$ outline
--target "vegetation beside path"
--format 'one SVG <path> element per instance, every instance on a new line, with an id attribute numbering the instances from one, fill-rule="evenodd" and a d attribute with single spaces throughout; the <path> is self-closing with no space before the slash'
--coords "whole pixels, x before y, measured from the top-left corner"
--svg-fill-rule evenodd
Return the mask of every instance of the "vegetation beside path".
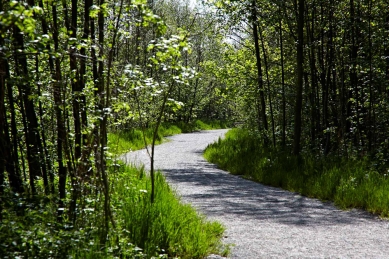
<path id="1" fill-rule="evenodd" d="M 19 199 L 19 210 L 9 210 L 3 214 L 3 220 L 0 229 L 0 238 L 2 244 L 0 251 L 2 258 L 120 258 L 203 258 L 210 253 L 225 254 L 220 241 L 224 230 L 221 224 L 216 222 L 209 222 L 195 211 L 191 206 L 180 201 L 160 173 L 156 173 L 156 192 L 154 204 L 149 202 L 151 183 L 143 168 L 136 168 L 121 164 L 109 166 L 111 188 L 111 208 L 115 221 L 116 228 L 110 228 L 105 245 L 101 246 L 102 238 L 101 233 L 98 228 L 103 222 L 103 208 L 91 193 L 87 204 L 78 204 L 81 221 L 73 222 L 67 220 L 62 224 L 58 223 L 55 214 L 56 204 L 47 199 L 33 200 Z"/>
<path id="2" fill-rule="evenodd" d="M 146 258 L 150 258 L 150 256 L 162 257 L 195 258 L 202 258 L 211 253 L 223 253 L 220 239 L 224 231 L 220 223 L 214 222 L 208 222 L 204 217 L 200 215 L 188 204 L 183 204 L 169 186 L 161 172 L 156 174 L 156 192 L 154 204 L 149 202 L 149 195 L 151 187 L 150 177 L 148 177 L 143 169 L 139 169 L 126 166 L 121 166 L 116 174 L 115 185 L 113 192 L 113 205 L 117 214 L 118 227 L 128 241 L 142 248 Z"/>
<path id="3" fill-rule="evenodd" d="M 153 127 L 150 127 L 143 130 L 134 128 L 121 130 L 114 132 L 108 134 L 108 140 L 109 150 L 114 153 L 118 153 L 119 154 L 127 152 L 141 149 L 145 148 L 145 140 L 148 145 L 151 144 L 153 136 Z M 188 133 L 200 130 L 204 130 L 221 129 L 226 128 L 230 125 L 228 122 L 220 120 L 198 120 L 200 119 L 188 123 L 182 122 L 168 123 L 166 122 L 159 126 L 156 144 L 160 144 L 163 143 L 165 137 L 166 137 L 182 133 Z"/>
<path id="4" fill-rule="evenodd" d="M 204 154 L 205 158 L 210 162 L 217 164 L 219 167 L 232 173 L 264 184 L 283 188 L 294 192 L 298 192 L 305 196 L 334 201 L 336 205 L 342 208 L 360 208 L 385 217 L 389 217 L 389 185 L 388 172 L 373 166 L 369 158 L 361 159 L 338 157 L 334 155 L 323 157 L 315 157 L 304 152 L 299 158 L 287 152 L 265 149 L 260 145 L 261 141 L 257 136 L 243 129 L 232 129 L 226 134 L 226 138 L 208 146 Z"/>
<path id="5" fill-rule="evenodd" d="M 10 207 L 3 212 L 2 223 L 0 227 L 0 239 L 3 243 L 0 247 L 0 254 L 5 258 L 163 258 L 203 258 L 210 254 L 228 254 L 228 249 L 220 243 L 225 228 L 218 222 L 209 222 L 193 208 L 188 204 L 183 204 L 168 184 L 162 174 L 157 171 L 155 179 L 155 201 L 150 204 L 151 180 L 143 168 L 136 168 L 111 159 L 107 166 L 110 187 L 111 212 L 115 227 L 110 228 L 108 233 L 101 233 L 101 225 L 105 224 L 103 203 L 99 202 L 101 194 L 96 196 L 100 191 L 93 182 L 85 183 L 83 187 L 89 195 L 84 202 L 77 205 L 78 220 L 72 221 L 71 215 L 63 215 L 63 222 L 58 222 L 55 211 L 57 207 L 54 199 L 41 197 L 31 200 L 16 196 L 3 197 L 3 201 L 9 204 L 16 203 L 17 207 Z M 131 150 L 140 149 L 144 147 L 142 132 L 137 129 L 117 134 L 109 134 L 109 141 L 110 152 L 118 154 Z M 190 124 L 164 124 L 159 131 L 159 143 L 163 142 L 163 137 L 190 131 L 226 127 L 221 121 L 209 121 L 205 123 L 198 120 Z M 150 142 L 151 130 L 146 129 L 146 139 Z"/>

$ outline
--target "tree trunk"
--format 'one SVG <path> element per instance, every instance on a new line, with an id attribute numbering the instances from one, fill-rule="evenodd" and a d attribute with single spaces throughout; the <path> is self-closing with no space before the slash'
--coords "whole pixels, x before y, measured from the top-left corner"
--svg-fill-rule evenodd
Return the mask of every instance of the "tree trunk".
<path id="1" fill-rule="evenodd" d="M 1 80 L 4 87 L 7 86 L 8 104 L 9 111 L 11 118 L 11 128 L 12 140 L 9 132 L 9 125 L 7 125 L 6 110 L 4 106 L 4 118 L 3 122 L 4 130 L 3 132 L 4 136 L 4 147 L 5 154 L 4 158 L 6 171 L 8 172 L 8 177 L 11 188 L 13 192 L 20 193 L 24 192 L 23 183 L 21 178 L 19 166 L 18 145 L 18 140 L 16 120 L 15 108 L 13 93 L 13 86 L 10 81 L 6 83 L 5 79 L 10 77 L 10 74 L 8 60 L 2 57 L 1 58 L 1 69 L 3 72 Z M 5 105 L 5 101 L 1 105 Z M 2 40 L 1 35 L 0 38 Z"/>
<path id="2" fill-rule="evenodd" d="M 18 82 L 19 92 L 23 101 L 23 108 L 22 112 L 25 116 L 26 121 L 25 128 L 25 132 L 27 155 L 28 163 L 29 167 L 30 181 L 30 186 L 32 195 L 36 194 L 35 180 L 37 176 L 41 176 L 41 170 L 44 165 L 40 163 L 39 154 L 39 150 L 38 139 L 40 139 L 40 135 L 38 129 L 38 124 L 36 115 L 35 111 L 35 107 L 32 99 L 31 100 L 32 91 L 31 87 L 28 82 L 28 68 L 26 55 L 23 53 L 15 53 L 16 69 L 17 75 L 18 75 L 25 80 Z M 19 49 L 24 51 L 24 44 L 23 35 L 18 27 L 13 26 L 15 46 Z"/>
<path id="3" fill-rule="evenodd" d="M 80 116 L 81 112 L 80 107 L 81 101 L 80 97 L 81 93 L 79 83 L 80 85 L 80 77 L 77 62 L 76 51 L 77 49 L 74 43 L 70 48 L 70 70 L 72 74 L 71 76 L 71 80 L 73 99 L 72 103 L 73 107 L 74 128 L 75 132 L 75 140 L 74 144 L 75 156 L 75 160 L 78 161 L 81 157 L 81 150 L 82 146 L 81 137 L 82 139 L 81 132 L 81 120 Z M 71 28 L 71 37 L 75 39 L 77 38 L 77 14 L 78 10 L 77 8 L 78 0 L 72 0 L 72 5 Z"/>
<path id="4" fill-rule="evenodd" d="M 54 179 L 55 178 L 53 169 L 52 168 L 50 159 L 47 159 L 47 166 L 49 174 L 50 188 L 50 192 L 54 194 L 55 190 Z M 49 64 L 51 75 L 52 75 L 54 80 L 55 80 L 54 76 L 54 59 L 52 55 L 50 55 L 49 60 Z M 44 34 L 48 35 L 48 27 L 47 22 L 44 17 L 43 19 L 42 17 L 42 30 Z M 47 149 L 46 145 L 45 136 L 41 135 L 44 140 L 45 148 L 44 146 L 45 154 L 46 158 L 48 158 Z M 51 53 L 51 48 L 50 44 L 46 44 L 46 48 L 49 53 Z M 42 9 L 44 8 L 42 0 L 39 1 L 39 5 Z M 39 109 L 41 114 L 43 113 L 42 108 L 40 103 Z M 44 128 L 41 121 L 41 125 L 42 129 Z M 54 23 L 58 22 L 55 19 Z"/>
<path id="5" fill-rule="evenodd" d="M 297 72 L 296 95 L 295 113 L 294 134 L 294 142 L 293 151 L 294 155 L 300 155 L 300 146 L 302 123 L 302 103 L 303 81 L 303 69 L 304 55 L 303 51 L 304 41 L 304 0 L 298 0 L 298 14 L 297 31 L 298 35 L 297 48 Z"/>
<path id="6" fill-rule="evenodd" d="M 317 80 L 316 57 L 315 44 L 314 44 L 316 40 L 315 35 L 315 25 L 316 7 L 315 4 L 312 8 L 312 12 L 311 28 L 308 24 L 306 29 L 309 29 L 310 45 L 309 59 L 310 63 L 311 89 L 309 93 L 310 105 L 310 110 L 311 108 L 310 114 L 311 118 L 310 121 L 311 143 L 311 148 L 314 148 L 316 143 L 316 132 L 320 129 L 316 126 L 320 125 L 320 117 L 321 116 L 317 117 L 317 101 L 316 97 L 317 85 Z"/>
<path id="7" fill-rule="evenodd" d="M 63 115 L 62 110 L 62 105 L 63 105 L 61 96 L 63 91 L 61 89 L 62 81 L 61 64 L 59 59 L 55 59 L 55 71 L 52 76 L 54 81 L 54 97 L 56 118 L 57 136 L 57 142 L 56 149 L 57 153 L 58 173 L 59 180 L 58 184 L 59 196 L 59 203 L 58 218 L 61 222 L 64 206 L 64 201 L 66 197 L 66 181 L 67 175 L 66 168 L 63 162 L 63 141 L 66 141 L 65 132 L 65 127 Z M 54 2 L 52 6 L 53 24 L 53 32 L 54 48 L 56 53 L 60 52 L 59 51 L 58 26 L 57 8 Z"/>
<path id="8" fill-rule="evenodd" d="M 86 101 L 85 93 L 84 95 L 83 92 L 86 84 L 85 79 L 87 75 L 86 74 L 86 48 L 82 47 L 80 51 L 81 56 L 80 59 L 80 94 L 81 94 L 80 99 L 81 118 L 82 124 L 82 129 L 86 128 L 88 124 L 87 120 Z M 83 43 L 86 43 L 90 33 L 89 27 L 90 19 L 89 11 L 91 6 L 92 6 L 92 0 L 85 0 L 84 3 L 84 25 L 82 39 Z M 87 138 L 88 138 L 86 133 L 84 133 L 83 136 L 83 142 L 82 140 L 84 146 L 85 146 L 91 143 L 87 143 Z M 82 162 L 87 162 L 85 157 Z"/>
<path id="9" fill-rule="evenodd" d="M 47 197 L 50 193 L 49 183 L 48 178 L 48 171 L 51 171 L 51 163 L 47 162 L 47 158 L 50 161 L 47 148 L 46 141 L 45 129 L 43 121 L 43 112 L 42 103 L 40 99 L 41 95 L 41 92 L 39 78 L 39 60 L 37 55 L 36 58 L 36 80 L 38 99 L 38 107 L 40 124 L 41 134 L 41 140 L 40 138 L 37 140 L 39 149 L 40 150 L 39 155 L 40 153 L 40 161 L 45 165 L 42 169 L 42 175 L 44 186 L 44 192 Z"/>
<path id="10" fill-rule="evenodd" d="M 259 29 L 259 34 L 261 39 L 261 43 L 263 55 L 264 60 L 266 77 L 267 83 L 267 88 L 269 101 L 270 115 L 271 117 L 272 131 L 273 147 L 276 147 L 275 125 L 273 110 L 272 99 L 272 98 L 270 86 L 269 69 L 267 59 L 267 55 L 264 43 L 264 40 L 261 29 L 260 31 Z"/>
<path id="11" fill-rule="evenodd" d="M 5 66 L 4 61 L 5 63 L 5 57 L 0 54 L 0 197 L 3 197 L 4 191 L 5 166 L 6 160 L 6 152 L 5 131 L 9 131 L 5 126 L 6 117 L 5 114 L 5 102 L 4 104 L 5 98 L 5 81 L 6 75 Z M 2 200 L 0 198 L 0 223 L 2 222 L 2 218 L 3 204 Z M 5 44 L 2 38 L 0 34 L 0 45 Z M 0 7 L 3 5 L 0 3 Z"/>
<path id="12" fill-rule="evenodd" d="M 260 108 L 261 116 L 264 130 L 264 145 L 266 146 L 268 145 L 268 141 L 267 136 L 268 126 L 266 114 L 266 107 L 264 91 L 263 83 L 262 70 L 260 53 L 259 42 L 258 32 L 257 17 L 256 4 L 255 0 L 253 0 L 251 8 L 252 14 L 253 38 L 254 37 L 255 52 L 257 71 L 257 76 L 258 90 L 260 99 L 261 109 Z M 261 131 L 260 127 L 259 130 Z"/>
<path id="13" fill-rule="evenodd" d="M 360 94 L 358 86 L 357 63 L 358 50 L 357 39 L 357 25 L 355 19 L 355 9 L 354 0 L 350 0 L 350 11 L 351 33 L 351 39 L 350 62 L 350 66 L 351 66 L 349 75 L 350 79 L 350 88 L 351 93 L 354 92 L 355 100 L 355 113 L 356 117 L 354 122 L 356 125 L 356 131 L 354 134 L 354 142 L 355 146 L 361 145 L 359 144 L 362 142 L 360 132 L 361 128 L 360 123 L 360 116 L 359 112 Z M 352 95 L 348 98 L 351 106 L 351 101 Z M 350 116 L 352 116 L 350 108 Z"/>
<path id="14" fill-rule="evenodd" d="M 282 96 L 282 140 L 281 145 L 284 149 L 286 146 L 286 102 L 285 83 L 285 79 L 284 58 L 283 40 L 282 27 L 282 21 L 281 17 L 280 17 L 279 24 L 279 34 L 280 46 L 281 66 L 281 76 Z M 281 16 L 281 7 L 280 9 L 280 16 Z"/>

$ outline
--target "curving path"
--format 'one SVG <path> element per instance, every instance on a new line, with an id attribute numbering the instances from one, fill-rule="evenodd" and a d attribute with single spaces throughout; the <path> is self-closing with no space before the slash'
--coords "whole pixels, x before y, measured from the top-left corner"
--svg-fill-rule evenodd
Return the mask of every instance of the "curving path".
<path id="1" fill-rule="evenodd" d="M 224 240 L 225 244 L 234 244 L 230 257 L 245 259 L 270 258 L 389 258 L 389 222 L 382 220 L 365 212 L 357 210 L 343 211 L 336 209 L 332 204 L 309 198 L 277 188 L 261 185 L 230 174 L 205 161 L 202 154 L 206 146 L 224 135 L 227 130 L 214 130 L 195 133 L 178 135 L 171 137 L 169 142 L 156 147 L 156 168 L 163 170 L 168 180 L 182 197 L 184 201 L 192 204 L 210 219 L 222 222 L 227 228 Z M 145 164 L 149 168 L 149 159 L 144 149 L 126 154 L 121 158 L 130 163 Z"/>

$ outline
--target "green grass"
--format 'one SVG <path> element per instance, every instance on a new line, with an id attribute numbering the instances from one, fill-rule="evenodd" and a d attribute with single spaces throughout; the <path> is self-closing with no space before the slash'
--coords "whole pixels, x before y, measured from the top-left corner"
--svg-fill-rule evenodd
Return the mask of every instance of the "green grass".
<path id="1" fill-rule="evenodd" d="M 14 208 L 9 206 L 3 210 L 0 228 L 0 253 L 3 258 L 63 258 L 156 258 L 202 258 L 211 253 L 224 254 L 229 251 L 220 244 L 224 229 L 219 223 L 207 221 L 203 216 L 198 214 L 190 205 L 182 203 L 168 185 L 161 173 L 156 174 L 156 194 L 154 203 L 150 204 L 150 195 L 151 183 L 150 179 L 142 169 L 121 165 L 109 167 L 111 190 L 111 201 L 113 217 L 116 223 L 116 229 L 111 227 L 108 236 L 108 241 L 104 247 L 100 245 L 100 228 L 104 223 L 103 202 L 99 201 L 100 197 L 93 194 L 86 199 L 88 203 L 79 213 L 77 226 L 66 220 L 62 223 L 58 223 L 56 216 L 56 210 L 57 204 L 43 197 L 30 201 L 17 196 L 3 197 L 3 201 L 11 203 L 12 199 L 19 201 L 13 204 L 24 204 L 25 209 L 22 215 L 18 209 L 18 205 Z"/>
<path id="2" fill-rule="evenodd" d="M 211 253 L 227 255 L 229 248 L 221 245 L 221 239 L 224 229 L 219 223 L 207 221 L 203 216 L 198 214 L 190 205 L 182 203 L 168 185 L 162 175 L 158 173 L 156 177 L 156 194 L 154 203 L 150 204 L 151 181 L 143 169 L 135 168 L 115 163 L 109 160 L 108 170 L 110 178 L 110 191 L 113 216 L 116 223 L 116 229 L 111 227 L 106 244 L 101 246 L 101 231 L 104 221 L 103 196 L 100 189 L 92 183 L 85 184 L 85 188 L 91 190 L 85 192 L 83 198 L 77 202 L 77 220 L 75 225 L 68 218 L 65 209 L 63 222 L 59 223 L 57 219 L 58 200 L 55 196 L 30 198 L 26 197 L 21 197 L 12 193 L 7 185 L 1 199 L 3 208 L 0 220 L 0 253 L 3 258 L 83 258 L 174 258 L 202 258 Z M 136 129 L 123 132 L 109 134 L 109 142 L 110 152 L 117 154 L 143 148 L 144 144 L 142 132 Z M 220 122 L 211 125 L 198 121 L 183 130 L 177 125 L 164 123 L 159 129 L 157 143 L 163 143 L 163 137 L 180 133 L 186 130 L 210 129 L 221 126 Z M 152 131 L 147 128 L 146 133 L 147 142 L 151 143 Z M 71 192 L 69 183 L 67 203 L 70 201 Z"/>
<path id="3" fill-rule="evenodd" d="M 299 159 L 289 153 L 272 150 L 265 151 L 261 146 L 261 140 L 252 135 L 247 131 L 239 129 L 233 129 L 227 133 L 226 138 L 208 146 L 204 155 L 207 160 L 216 164 L 221 168 L 249 179 L 273 186 L 281 187 L 288 190 L 301 193 L 305 196 L 334 201 L 340 208 L 360 208 L 385 217 L 389 216 L 389 180 L 387 174 L 381 174 L 371 168 L 368 160 L 347 159 L 336 157 L 317 158 L 306 154 Z"/>
<path id="4" fill-rule="evenodd" d="M 230 122 L 219 120 L 212 120 L 202 119 L 204 120 L 197 119 L 199 120 L 192 121 L 188 123 L 182 122 L 176 122 L 172 125 L 175 125 L 181 129 L 182 133 L 188 133 L 201 130 L 223 129 L 225 129 L 231 127 L 232 123 Z"/>
<path id="5" fill-rule="evenodd" d="M 108 134 L 108 144 L 110 152 L 117 154 L 119 154 L 131 151 L 145 148 L 145 143 L 142 130 L 138 129 L 132 129 L 119 132 L 113 132 Z M 156 144 L 160 144 L 164 141 L 164 137 L 170 136 L 182 133 L 181 129 L 174 125 L 163 124 L 159 128 L 157 137 Z M 152 141 L 153 133 L 153 128 L 149 128 L 145 130 L 145 138 L 148 145 L 150 145 Z"/>
<path id="6" fill-rule="evenodd" d="M 162 123 L 159 128 L 158 133 L 156 144 L 160 144 L 164 142 L 164 137 L 170 136 L 182 133 L 187 133 L 196 131 L 201 130 L 206 130 L 226 128 L 229 124 L 226 122 L 216 120 L 208 121 L 197 120 L 190 123 L 179 122 L 175 123 Z M 117 132 L 112 132 L 108 134 L 108 144 L 110 152 L 118 154 L 141 149 L 145 148 L 145 144 L 142 130 L 138 129 L 130 129 Z M 148 127 L 145 132 L 146 141 L 148 145 L 152 143 L 153 129 Z"/>
<path id="7" fill-rule="evenodd" d="M 151 183 L 149 178 L 143 170 L 139 170 L 122 165 L 113 191 L 116 198 L 114 202 L 121 230 L 126 232 L 129 239 L 143 249 L 144 253 L 151 255 L 156 255 L 161 252 L 169 255 L 169 257 L 190 258 L 202 258 L 210 253 L 223 253 L 220 241 L 224 229 L 218 222 L 208 222 L 204 217 L 200 215 L 188 204 L 183 204 L 177 197 L 166 182 L 162 174 L 158 173 L 156 176 L 156 191 L 155 202 L 151 205 L 150 200 Z"/>

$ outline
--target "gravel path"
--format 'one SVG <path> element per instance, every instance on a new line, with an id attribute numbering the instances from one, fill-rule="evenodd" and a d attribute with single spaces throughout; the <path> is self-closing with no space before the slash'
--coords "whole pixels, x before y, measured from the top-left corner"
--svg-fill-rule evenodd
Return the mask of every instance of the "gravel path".
<path id="1" fill-rule="evenodd" d="M 389 258 L 389 222 L 382 220 L 365 212 L 357 210 L 343 211 L 336 209 L 332 204 L 309 198 L 277 188 L 270 187 L 255 183 L 230 174 L 205 161 L 202 156 L 203 151 L 208 144 L 213 142 L 225 134 L 226 130 L 215 130 L 195 133 L 178 135 L 171 137 L 169 142 L 156 147 L 156 167 L 163 170 L 168 180 L 182 197 L 184 201 L 192 204 L 210 219 L 222 222 L 227 228 L 224 240 L 225 244 L 234 244 L 230 257 L 245 259 L 270 258 Z M 123 158 L 128 162 L 142 163 L 149 167 L 149 160 L 145 150 L 127 153 Z"/>

